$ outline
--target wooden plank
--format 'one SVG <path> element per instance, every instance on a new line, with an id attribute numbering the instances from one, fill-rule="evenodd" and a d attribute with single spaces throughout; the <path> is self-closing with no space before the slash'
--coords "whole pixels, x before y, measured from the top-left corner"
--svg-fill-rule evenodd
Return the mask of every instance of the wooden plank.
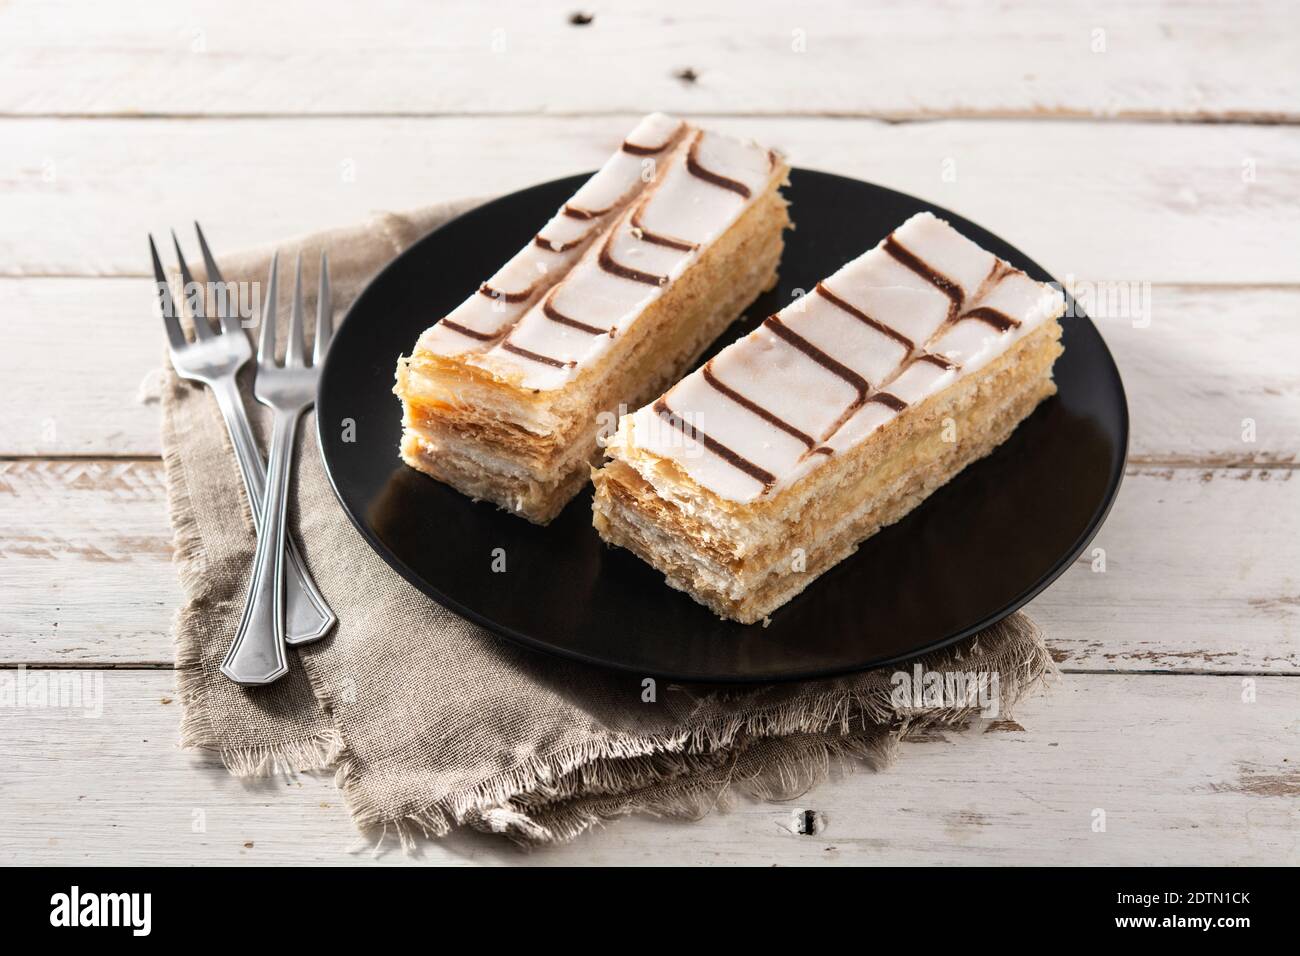
<path id="1" fill-rule="evenodd" d="M 172 538 L 167 516 L 164 478 L 161 462 L 0 462 L 0 562 L 6 579 L 5 600 L 0 605 L 0 661 L 51 663 L 171 663 L 169 624 L 182 595 L 171 560 Z"/>
<path id="2" fill-rule="evenodd" d="M 169 674 L 142 671 L 70 676 L 102 680 L 102 715 L 90 718 L 75 710 L 0 709 L 0 730 L 10 756 L 0 782 L 0 863 L 102 864 L 620 864 L 1073 864 L 1294 864 L 1300 861 L 1300 772 L 1296 768 L 1293 678 L 1255 678 L 1253 703 L 1243 702 L 1243 679 L 1224 676 L 1076 676 L 1021 705 L 1013 720 L 979 724 L 905 744 L 893 768 L 835 779 L 784 806 L 741 801 L 736 809 L 691 824 L 631 817 L 561 847 L 523 855 L 494 837 L 467 833 L 424 847 L 421 858 L 405 858 L 392 846 L 376 860 L 369 852 L 347 852 L 362 846 L 327 775 L 241 784 L 208 760 L 176 750 L 179 713 Z M 825 828 L 812 837 L 793 833 L 792 816 L 800 808 L 816 810 Z"/>
<path id="3" fill-rule="evenodd" d="M 1300 460 L 1300 380 L 1295 373 L 1295 356 L 1300 353 L 1300 288 L 1217 288 L 1198 286 L 1150 286 L 1150 320 L 1101 310 L 1097 322 L 1120 369 L 1127 392 L 1132 424 L 1131 461 L 1198 465 L 1293 464 Z M 1089 291 L 1122 289 L 1125 283 L 1091 283 Z"/>
<path id="4" fill-rule="evenodd" d="M 1300 619 L 1300 484 L 1293 470 L 1210 470 L 1134 468 L 1095 546 L 1105 550 L 1105 572 L 1094 571 L 1091 550 L 1029 609 L 1044 625 L 1055 656 L 1068 670 L 1300 673 L 1300 650 L 1294 641 Z M 0 557 L 12 597 L 0 606 L 0 664 L 167 666 L 173 658 L 168 633 L 179 591 L 171 561 L 161 464 L 147 461 L 0 462 Z"/>
<path id="5" fill-rule="evenodd" d="M 804 113 L 905 118 L 948 116 L 1080 116 L 1274 120 L 1296 118 L 1300 78 L 1294 53 L 1294 10 L 1279 0 L 1240 0 L 1236 3 L 1004 2 L 992 16 L 985 8 L 963 5 L 809 2 L 794 6 L 774 0 L 676 5 L 646 0 L 590 7 L 591 23 L 574 25 L 570 2 L 445 3 L 393 0 L 372 4 L 345 29 L 307 0 L 267 5 L 244 0 L 177 5 L 160 0 L 135 4 L 129 18 L 102 4 L 27 0 L 0 10 L 0 111 L 12 114 L 434 114 L 623 112 L 654 108 L 701 113 L 789 114 Z"/>
<path id="6" fill-rule="evenodd" d="M 0 418 L 0 455 L 158 455 L 160 450 L 157 389 L 166 355 L 164 334 L 152 283 L 143 279 L 58 279 L 30 280 L 0 279 L 0 324 L 6 348 L 0 358 L 9 413 Z"/>
<path id="7" fill-rule="evenodd" d="M 1044 627 L 1057 660 L 1068 670 L 1127 670 L 1300 672 L 1300 647 L 1294 638 L 1300 625 L 1300 483 L 1293 469 L 1184 469 L 1137 467 L 1130 470 L 1109 518 L 1092 545 L 1059 581 L 1031 603 L 1028 609 Z"/>
<path id="8" fill-rule="evenodd" d="M 1138 284 L 1149 296 L 1150 312 L 1145 318 L 1116 314 L 1098 320 L 1124 376 L 1132 417 L 1131 454 L 1135 462 L 1219 465 L 1295 463 L 1300 455 L 1300 386 L 1294 373 L 1294 356 L 1300 352 L 1300 288 L 1225 289 Z M 141 384 L 165 361 L 151 282 L 135 278 L 100 279 L 54 278 L 50 279 L 0 279 L 0 327 L 7 342 L 0 369 L 8 386 L 9 414 L 0 418 L 0 455 L 158 455 L 157 405 L 141 401 Z M 75 387 L 50 387 L 49 356 L 58 354 L 63 366 L 78 370 Z M 1127 288 L 1126 283 L 1103 283 L 1102 288 Z M 1248 439 L 1249 420 L 1254 422 L 1255 441 Z"/>
<path id="9" fill-rule="evenodd" d="M 0 154 L 0 275 L 142 275 L 148 269 L 143 236 L 201 219 L 218 248 L 245 248 L 306 231 L 363 220 L 374 210 L 403 210 L 445 198 L 499 193 L 597 166 L 635 121 L 632 115 L 592 118 L 502 118 L 110 121 L 4 120 L 6 147 Z M 1231 284 L 1300 282 L 1294 249 L 1300 246 L 1300 134 L 1288 127 L 958 121 L 895 125 L 862 120 L 749 118 L 709 121 L 713 127 L 762 139 L 787 151 L 795 163 L 879 182 L 945 205 L 1007 237 L 1061 277 Z M 114 228 L 85 229 L 84 223 L 112 223 Z"/>

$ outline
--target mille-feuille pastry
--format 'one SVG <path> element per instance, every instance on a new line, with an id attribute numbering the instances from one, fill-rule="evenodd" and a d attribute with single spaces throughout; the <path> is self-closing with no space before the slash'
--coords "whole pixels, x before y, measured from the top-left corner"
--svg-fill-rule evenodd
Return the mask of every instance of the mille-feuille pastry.
<path id="1" fill-rule="evenodd" d="M 595 476 L 594 524 L 605 541 L 627 548 L 665 574 L 668 583 L 724 617 L 748 624 L 763 619 L 856 549 L 862 540 L 905 515 L 970 463 L 990 453 L 1055 389 L 1051 368 L 1059 353 L 1064 296 L 992 255 L 931 214 L 911 217 L 884 240 L 678 383 L 653 403 L 624 418 L 605 448 L 610 460 Z"/>
<path id="2" fill-rule="evenodd" d="M 612 157 L 510 262 L 458 307 L 422 335 L 411 356 L 399 359 L 395 391 L 404 405 L 403 461 L 477 499 L 485 499 L 537 523 L 548 523 L 590 478 L 590 466 L 599 459 L 598 430 L 611 432 L 620 412 L 653 398 L 692 365 L 707 346 L 762 292 L 774 285 L 789 218 L 780 191 L 790 168 L 778 154 L 757 144 L 698 129 L 689 123 L 656 113 L 643 120 Z"/>

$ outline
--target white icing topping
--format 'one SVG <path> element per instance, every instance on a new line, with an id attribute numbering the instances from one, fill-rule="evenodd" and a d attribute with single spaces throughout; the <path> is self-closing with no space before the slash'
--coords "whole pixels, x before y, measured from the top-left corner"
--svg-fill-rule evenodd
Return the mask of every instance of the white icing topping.
<path id="1" fill-rule="evenodd" d="M 817 289 L 778 313 L 776 328 L 766 322 L 670 389 L 660 401 L 624 418 L 610 448 L 622 458 L 630 447 L 676 462 L 694 481 L 723 498 L 745 503 L 791 484 L 835 455 L 849 451 L 898 414 L 897 405 L 917 405 L 1004 353 L 1015 341 L 1061 312 L 1062 293 L 1017 272 L 928 212 L 907 219 L 888 239 L 841 268 Z M 685 430 L 664 418 L 665 409 L 686 424 Z M 653 481 L 652 463 L 633 461 Z"/>
<path id="2" fill-rule="evenodd" d="M 644 185 L 650 181 L 654 164 L 666 154 L 666 147 L 671 147 L 684 124 L 678 119 L 659 112 L 646 116 L 623 142 L 638 148 L 657 150 L 653 155 L 643 155 L 620 148 L 601 170 L 581 187 L 567 205 L 590 212 L 605 210 L 625 200 L 628 187 L 635 182 Z"/>
<path id="3" fill-rule="evenodd" d="M 857 398 L 857 389 L 848 382 L 823 372 L 811 358 L 786 344 L 765 328 L 761 327 L 752 334 L 751 348 L 743 351 L 727 349 L 713 360 L 711 369 L 716 379 L 810 437 L 814 441 L 838 419 L 845 407 Z M 724 397 L 728 409 L 737 403 Z M 763 433 L 781 430 L 768 426 Z M 671 403 L 675 409 L 678 405 L 675 394 Z M 710 386 L 709 393 L 718 391 Z M 685 405 L 683 411 L 694 407 Z"/>
<path id="4" fill-rule="evenodd" d="M 770 151 L 755 143 L 691 129 L 673 153 L 661 159 L 656 179 L 595 243 L 589 246 L 550 298 L 538 301 L 527 310 L 501 342 L 465 360 L 528 388 L 547 390 L 560 388 L 601 357 L 663 291 L 697 259 L 703 249 L 725 232 L 766 187 L 773 167 Z M 592 334 L 548 316 L 548 307 L 564 317 L 614 334 Z M 739 187 L 730 189 L 690 171 L 691 162 Z"/>
<path id="5" fill-rule="evenodd" d="M 860 321 L 839 321 L 840 308 L 824 297 L 814 292 L 801 300 L 797 307 L 788 310 L 780 316 L 786 326 L 823 352 L 837 358 L 840 362 L 860 375 L 871 385 L 879 385 L 906 357 L 908 348 L 883 332 Z M 787 347 L 784 351 L 796 351 Z"/>
<path id="6" fill-rule="evenodd" d="M 653 156 L 630 152 L 622 145 L 537 234 L 542 243 L 530 242 L 483 284 L 497 296 L 475 291 L 463 303 L 422 335 L 418 348 L 449 357 L 483 350 L 515 323 L 550 288 L 566 274 L 592 240 L 641 193 L 652 179 L 651 170 L 679 144 L 688 127 L 680 120 L 658 112 L 643 118 L 624 143 L 643 149 L 661 147 Z M 593 214 L 587 219 L 566 213 Z"/>

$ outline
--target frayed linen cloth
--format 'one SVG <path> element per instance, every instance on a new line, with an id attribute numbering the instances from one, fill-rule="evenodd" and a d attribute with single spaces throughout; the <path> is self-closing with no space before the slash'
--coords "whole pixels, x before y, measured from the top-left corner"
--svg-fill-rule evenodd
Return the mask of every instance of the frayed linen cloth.
<path id="1" fill-rule="evenodd" d="M 226 680 L 217 669 L 239 624 L 256 538 L 235 461 L 216 403 L 203 387 L 177 379 L 169 370 L 162 396 L 162 434 L 169 502 L 184 600 L 174 623 L 183 746 L 214 752 L 238 776 L 332 769 L 356 825 L 373 838 L 396 835 L 405 846 L 463 825 L 499 834 L 525 846 L 570 840 L 595 824 L 636 812 L 690 818 L 703 816 L 737 794 L 773 800 L 794 798 L 833 771 L 864 763 L 880 769 L 906 735 L 937 725 L 963 724 L 982 714 L 977 698 L 899 692 L 898 674 L 985 675 L 1004 718 L 1023 694 L 1055 670 L 1040 633 L 1028 617 L 1018 613 L 961 644 L 914 662 L 834 680 L 738 688 L 660 685 L 650 694 L 641 679 L 556 659 L 500 640 L 435 603 L 390 570 L 353 528 L 329 488 L 309 414 L 300 427 L 288 521 L 317 583 L 340 620 L 331 636 L 290 652 L 290 674 L 267 688 L 242 688 Z M 282 267 L 303 253 L 305 288 L 315 290 L 319 251 L 328 251 L 338 316 L 388 260 L 429 231 L 477 204 L 466 200 L 375 218 L 365 224 L 280 243 Z M 218 256 L 226 280 L 264 283 L 271 251 Z M 250 395 L 248 376 L 244 400 L 264 449 L 270 415 Z"/>

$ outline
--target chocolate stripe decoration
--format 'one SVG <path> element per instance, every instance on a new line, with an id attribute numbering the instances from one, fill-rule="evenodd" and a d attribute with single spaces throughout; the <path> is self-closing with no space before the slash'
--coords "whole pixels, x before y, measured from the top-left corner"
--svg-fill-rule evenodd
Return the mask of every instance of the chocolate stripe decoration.
<path id="1" fill-rule="evenodd" d="M 668 147 L 676 136 L 676 130 L 673 135 L 663 143 L 657 146 L 644 146 L 632 143 L 626 140 L 622 144 L 622 151 L 633 155 L 646 156 L 658 154 Z"/>
<path id="2" fill-rule="evenodd" d="M 949 313 L 950 319 L 956 317 L 964 304 L 965 294 L 961 286 L 943 274 L 933 269 L 925 262 L 899 243 L 892 233 L 884 240 L 884 249 L 897 261 L 936 287 L 949 298 L 951 303 Z"/>
<path id="3" fill-rule="evenodd" d="M 465 326 L 445 318 L 439 323 L 444 327 L 452 330 L 462 335 L 481 341 L 491 341 L 497 337 L 497 334 L 488 334 L 476 331 Z"/>
<path id="4" fill-rule="evenodd" d="M 692 252 L 698 249 L 698 244 L 689 242 L 653 232 L 644 226 L 641 221 L 641 215 L 645 205 L 644 201 L 636 208 L 630 219 L 630 224 L 636 237 L 647 242 L 687 252 Z"/>
<path id="5" fill-rule="evenodd" d="M 1020 326 L 1019 321 L 992 307 L 978 307 L 961 315 L 959 320 L 973 319 L 984 322 L 1000 332 L 1005 332 Z"/>
<path id="6" fill-rule="evenodd" d="M 566 203 L 562 208 L 563 214 L 567 217 L 582 220 L 589 220 L 605 215 L 611 211 L 613 207 L 609 207 L 601 210 L 587 210 Z"/>
<path id="7" fill-rule="evenodd" d="M 483 283 L 478 290 L 479 294 L 496 300 L 500 300 L 509 303 L 518 303 L 526 301 L 531 298 L 536 285 L 531 285 L 522 291 L 513 293 L 502 292 L 491 287 L 487 283 Z"/>
<path id="8" fill-rule="evenodd" d="M 882 391 L 878 391 L 868 397 L 865 404 L 878 403 L 883 405 L 896 412 L 900 412 L 908 407 L 907 403 L 890 393 Z"/>
<path id="9" fill-rule="evenodd" d="M 515 345 L 507 340 L 500 343 L 500 348 L 513 354 L 560 369 L 576 366 L 576 362 L 570 361 L 566 362 L 525 349 Z"/>
<path id="10" fill-rule="evenodd" d="M 607 272 L 620 277 L 654 286 L 663 286 L 669 279 L 665 276 L 659 276 L 629 267 L 623 265 L 614 260 L 610 252 L 610 247 L 615 236 L 612 232 L 602 245 L 598 259 L 599 266 Z"/>
<path id="11" fill-rule="evenodd" d="M 761 406 L 732 389 L 718 379 L 712 368 L 712 359 L 702 367 L 702 374 L 705 381 L 722 394 L 759 417 L 797 439 L 811 449 L 815 443 L 811 437 Z"/>
<path id="12" fill-rule="evenodd" d="M 585 234 L 569 242 L 556 246 L 549 240 L 545 238 L 540 233 L 535 236 L 533 241 L 536 246 L 545 250 L 556 253 L 563 253 L 579 246 L 589 238 L 589 234 Z"/>
<path id="13" fill-rule="evenodd" d="M 947 359 L 939 355 L 927 352 L 917 356 L 915 361 L 923 361 L 936 366 L 945 371 L 958 369 L 959 366 Z"/>
<path id="14" fill-rule="evenodd" d="M 910 352 L 916 346 L 911 339 L 894 329 L 876 320 L 830 291 L 823 283 L 819 282 L 815 287 L 815 291 L 834 305 L 870 327 L 884 334 L 901 344 Z"/>
<path id="15" fill-rule="evenodd" d="M 782 321 L 777 315 L 771 315 L 762 323 L 779 337 L 829 371 L 851 384 L 858 392 L 859 404 L 870 389 L 869 383 L 860 375 L 835 359 L 790 329 Z"/>
<path id="16" fill-rule="evenodd" d="M 1012 275 L 1024 275 L 1023 271 L 1000 259 L 996 259 L 985 281 L 986 289 L 990 289 L 998 284 L 1004 279 Z"/>
<path id="17" fill-rule="evenodd" d="M 729 464 L 763 484 L 766 489 L 776 482 L 775 476 L 704 433 L 676 415 L 667 404 L 663 397 L 654 403 L 655 413 L 693 440 L 699 443 Z"/>
<path id="18" fill-rule="evenodd" d="M 933 268 L 897 241 L 891 232 L 883 244 L 885 251 L 898 262 L 942 291 L 951 300 L 948 317 L 921 348 L 918 355 L 916 343 L 886 325 L 875 320 L 838 296 L 822 283 L 816 284 L 815 291 L 837 307 L 903 345 L 909 353 L 886 381 L 892 381 L 915 362 L 924 361 L 948 372 L 961 367 L 943 357 L 923 350 L 945 331 L 960 321 L 970 319 L 981 321 L 1002 332 L 1018 327 L 1019 321 L 992 307 L 976 307 L 962 314 L 965 294 L 961 286 Z M 881 390 L 870 394 L 870 385 L 860 376 L 794 333 L 775 314 L 763 323 L 781 337 L 816 361 L 858 388 L 858 397 L 820 439 L 827 442 L 864 404 L 878 403 L 900 414 L 909 405 L 891 393 Z M 1008 273 L 998 270 L 996 263 L 989 280 L 995 285 Z M 811 449 L 806 454 L 823 453 L 823 446 Z"/>
<path id="19" fill-rule="evenodd" d="M 702 166 L 698 160 L 698 148 L 703 136 L 703 131 L 699 131 L 695 136 L 688 151 L 686 163 L 688 171 L 695 176 L 720 187 L 736 193 L 747 200 L 752 195 L 749 187 L 738 181 L 713 172 Z"/>
<path id="20" fill-rule="evenodd" d="M 555 308 L 552 301 L 560 286 L 556 286 L 547 296 L 543 302 L 542 311 L 547 318 L 558 323 L 595 335 L 603 335 L 607 334 L 612 338 L 616 330 L 603 328 L 588 324 L 564 315 Z"/>

